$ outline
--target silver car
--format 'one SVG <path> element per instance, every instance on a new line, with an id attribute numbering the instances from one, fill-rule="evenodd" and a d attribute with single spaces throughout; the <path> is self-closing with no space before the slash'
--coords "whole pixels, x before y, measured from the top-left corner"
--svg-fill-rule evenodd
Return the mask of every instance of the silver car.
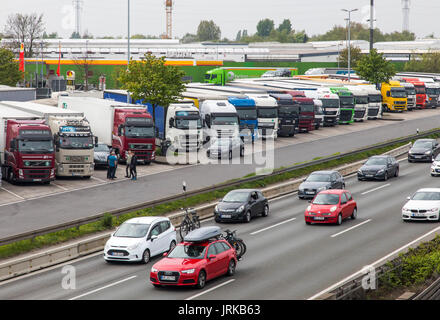
<path id="1" fill-rule="evenodd" d="M 240 137 L 223 137 L 212 141 L 207 151 L 207 156 L 211 158 L 216 158 L 220 159 L 227 156 L 230 159 L 237 155 L 244 158 L 244 143 Z"/>

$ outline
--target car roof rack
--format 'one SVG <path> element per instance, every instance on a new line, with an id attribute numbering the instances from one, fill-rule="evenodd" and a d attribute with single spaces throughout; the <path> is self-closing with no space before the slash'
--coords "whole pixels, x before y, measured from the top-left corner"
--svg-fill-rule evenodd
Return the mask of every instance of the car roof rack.
<path id="1" fill-rule="evenodd" d="M 190 232 L 185 236 L 183 240 L 186 242 L 203 242 L 213 238 L 218 238 L 222 233 L 220 227 L 216 226 L 210 226 L 208 227 L 202 227 L 194 230 Z"/>

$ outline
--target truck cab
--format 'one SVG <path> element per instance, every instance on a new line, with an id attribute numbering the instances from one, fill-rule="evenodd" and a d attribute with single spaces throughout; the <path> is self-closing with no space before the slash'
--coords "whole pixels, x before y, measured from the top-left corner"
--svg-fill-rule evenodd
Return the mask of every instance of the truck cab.
<path id="1" fill-rule="evenodd" d="M 376 85 L 362 85 L 358 86 L 368 95 L 368 111 L 367 116 L 368 120 L 377 119 L 383 118 L 382 117 L 382 96 L 380 91 L 376 89 Z"/>
<path id="2" fill-rule="evenodd" d="M 237 79 L 252 78 L 259 78 L 268 71 L 275 71 L 280 68 L 274 67 L 220 67 L 206 72 L 204 82 L 219 85 L 226 85 L 226 83 Z M 298 75 L 298 68 L 282 68 L 291 72 L 291 76 Z"/>
<path id="3" fill-rule="evenodd" d="M 254 100 L 249 98 L 246 96 L 230 96 L 227 101 L 234 106 L 237 112 L 239 118 L 240 136 L 244 142 L 253 142 L 258 139 L 258 124 L 257 109 Z"/>
<path id="4" fill-rule="evenodd" d="M 203 134 L 204 139 L 206 142 L 212 139 L 222 138 L 237 137 L 239 136 L 239 117 L 237 113 L 236 108 L 226 100 L 204 100 L 200 106 L 200 112 L 202 120 Z"/>
<path id="5" fill-rule="evenodd" d="M 426 101 L 426 91 L 425 84 L 422 82 L 417 78 L 409 78 L 404 77 L 402 80 L 408 83 L 412 83 L 414 86 L 416 94 L 416 108 L 419 109 L 425 109 Z"/>
<path id="6" fill-rule="evenodd" d="M 291 95 L 287 94 L 277 93 L 269 93 L 270 96 L 274 98 L 277 102 L 278 108 L 278 136 L 294 136 L 295 132 L 300 129 L 298 126 L 299 122 L 299 110 L 298 106 L 294 104 L 293 100 Z"/>
<path id="7" fill-rule="evenodd" d="M 323 126 L 334 126 L 338 124 L 340 112 L 340 107 L 339 96 L 333 93 L 327 88 L 318 88 L 315 90 L 304 90 L 306 96 L 314 99 L 318 99 L 322 103 L 323 119 Z"/>
<path id="8" fill-rule="evenodd" d="M 416 109 L 416 93 L 415 88 L 413 84 L 408 82 L 401 82 L 401 84 L 405 89 L 407 96 L 407 110 L 410 111 Z"/>
<path id="9" fill-rule="evenodd" d="M 346 86 L 346 87 L 349 91 L 353 93 L 355 102 L 355 106 L 353 120 L 356 121 L 363 121 L 368 119 L 368 94 L 358 86 Z"/>
<path id="10" fill-rule="evenodd" d="M 169 141 L 173 144 L 175 150 L 180 150 L 191 151 L 198 150 L 203 145 L 203 138 L 202 123 L 199 109 L 195 107 L 194 103 L 189 101 L 187 102 L 183 101 L 179 103 L 173 103 L 168 106 L 166 113 L 165 129 L 166 135 L 165 139 Z"/>
<path id="11" fill-rule="evenodd" d="M 381 92 L 383 100 L 382 104 L 386 111 L 395 111 L 402 112 L 407 110 L 407 101 L 405 87 L 401 86 L 399 81 L 391 81 L 388 83 L 382 83 L 381 88 Z"/>
<path id="12" fill-rule="evenodd" d="M 437 108 L 438 101 L 439 97 L 439 85 L 436 83 L 425 82 L 426 92 L 426 105 L 425 103 L 426 108 Z"/>
<path id="13" fill-rule="evenodd" d="M 324 118 L 324 112 L 322 107 L 323 105 L 321 100 L 317 99 L 313 99 L 314 105 L 314 129 L 317 130 L 322 126 L 323 126 Z"/>
<path id="14" fill-rule="evenodd" d="M 348 89 L 341 87 L 331 87 L 330 90 L 332 93 L 337 94 L 339 98 L 340 106 L 339 124 L 346 124 L 353 123 L 355 103 L 354 97 L 352 91 L 351 93 Z"/>
<path id="15" fill-rule="evenodd" d="M 12 183 L 25 182 L 40 182 L 48 184 L 55 179 L 55 153 L 52 135 L 49 127 L 45 124 L 44 120 L 18 120 L 8 119 L 0 124 L 0 138 L 5 147 L 3 156 L 1 161 L 2 178 Z M 6 110 L 2 107 L 2 113 Z"/>
<path id="16" fill-rule="evenodd" d="M 299 105 L 299 131 L 308 132 L 314 130 L 315 125 L 315 108 L 314 104 L 313 99 L 306 97 L 303 91 L 295 90 L 289 90 L 284 92 L 291 95 L 295 105 Z"/>
<path id="17" fill-rule="evenodd" d="M 267 94 L 246 94 L 249 98 L 254 100 L 257 110 L 258 134 L 264 139 L 268 138 L 277 139 L 278 123 L 278 108 L 276 100 Z"/>

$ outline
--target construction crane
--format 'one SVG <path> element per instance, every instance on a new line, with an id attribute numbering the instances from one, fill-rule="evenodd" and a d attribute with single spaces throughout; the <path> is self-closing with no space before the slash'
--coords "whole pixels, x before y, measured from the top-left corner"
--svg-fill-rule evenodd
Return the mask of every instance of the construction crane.
<path id="1" fill-rule="evenodd" d="M 172 37 L 172 14 L 173 0 L 165 0 L 166 14 L 166 37 L 167 39 L 171 39 Z"/>

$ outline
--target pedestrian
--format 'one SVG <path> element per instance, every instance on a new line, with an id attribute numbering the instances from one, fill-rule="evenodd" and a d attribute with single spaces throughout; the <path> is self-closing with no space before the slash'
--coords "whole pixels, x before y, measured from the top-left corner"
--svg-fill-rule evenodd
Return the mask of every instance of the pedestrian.
<path id="1" fill-rule="evenodd" d="M 110 161 L 111 151 L 107 157 L 107 179 L 110 179 L 111 177 L 111 172 Z"/>
<path id="2" fill-rule="evenodd" d="M 130 149 L 128 152 L 127 150 L 126 161 L 126 173 L 125 177 L 127 178 L 131 178 L 131 161 L 133 153 Z"/>
<path id="3" fill-rule="evenodd" d="M 137 163 L 137 157 L 135 153 L 132 153 L 132 155 L 130 165 L 130 174 L 132 178 L 130 179 L 134 180 L 137 180 L 137 173 L 136 169 Z"/>
<path id="4" fill-rule="evenodd" d="M 109 168 L 110 172 L 109 179 L 115 180 L 115 175 L 118 158 L 117 158 L 115 153 L 113 150 L 112 152 L 108 159 Z"/>

